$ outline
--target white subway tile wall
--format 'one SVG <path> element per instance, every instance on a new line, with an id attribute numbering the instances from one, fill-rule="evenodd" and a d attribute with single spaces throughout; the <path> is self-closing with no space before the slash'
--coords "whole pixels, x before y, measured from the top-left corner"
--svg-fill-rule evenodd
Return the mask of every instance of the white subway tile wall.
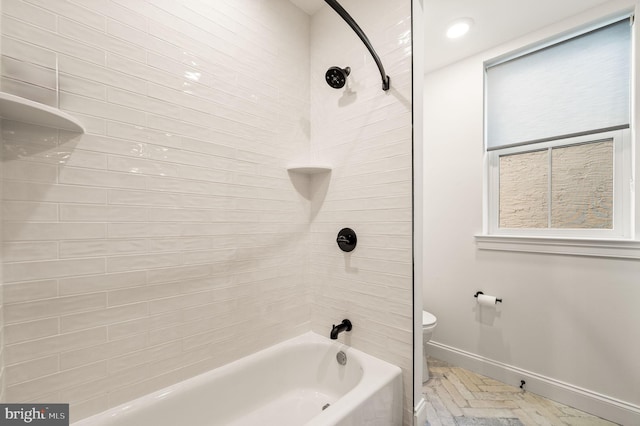
<path id="1" fill-rule="evenodd" d="M 411 1 L 405 0 L 392 2 L 381 0 L 341 0 L 341 4 L 351 14 L 366 33 L 391 78 L 391 90 L 384 93 L 380 74 L 368 51 L 349 27 L 333 10 L 325 7 L 313 16 L 311 30 L 311 144 L 314 157 L 333 166 L 330 185 L 312 224 L 311 235 L 311 267 L 313 299 L 313 330 L 324 335 L 329 333 L 331 325 L 349 317 L 353 324 L 353 333 L 345 333 L 340 338 L 357 348 L 402 367 L 404 383 L 404 425 L 411 425 L 413 420 L 412 327 L 412 151 Z M 333 90 L 324 82 L 324 74 L 330 66 L 351 67 L 346 89 Z M 335 242 L 339 230 L 344 227 L 354 228 L 358 237 L 357 248 L 348 255 L 340 251 Z"/>
<path id="2" fill-rule="evenodd" d="M 326 6 L 311 18 L 285 0 L 184 1 L 136 0 L 3 0 L 2 39 L 2 90 L 60 107 L 78 117 L 88 130 L 82 135 L 3 121 L 3 192 L 4 328 L 7 393 L 4 400 L 70 402 L 73 421 L 228 362 L 309 329 L 327 336 L 332 325 L 347 317 L 354 322 L 354 332 L 340 336 L 354 346 L 404 368 L 406 425 L 412 422 L 412 384 L 411 1 L 349 0 L 341 1 L 367 33 L 392 78 L 392 90 L 383 93 L 379 73 L 364 46 L 341 18 Z M 309 159 L 334 166 L 327 187 L 313 194 L 298 191 L 285 169 L 289 163 Z M 334 64 L 353 68 L 346 91 L 332 89 L 324 83 L 324 71 Z M 360 236 L 357 250 L 346 256 L 334 244 L 338 229 L 349 226 Z M 56 62 L 59 68 L 59 101 L 54 94 Z"/>
<path id="3" fill-rule="evenodd" d="M 0 370 L 7 387 L 0 399 L 12 402 L 41 401 L 70 403 L 73 421 L 228 362 L 310 329 L 309 246 L 309 202 L 296 192 L 285 169 L 288 163 L 309 153 L 309 17 L 286 0 L 182 1 L 2 0 L 2 90 L 58 107 L 78 117 L 88 130 L 82 135 L 3 120 L 2 204 L 3 288 L 0 310 L 4 310 L 3 344 L 0 353 L 7 367 Z M 59 70 L 59 99 L 55 93 L 56 62 Z"/>

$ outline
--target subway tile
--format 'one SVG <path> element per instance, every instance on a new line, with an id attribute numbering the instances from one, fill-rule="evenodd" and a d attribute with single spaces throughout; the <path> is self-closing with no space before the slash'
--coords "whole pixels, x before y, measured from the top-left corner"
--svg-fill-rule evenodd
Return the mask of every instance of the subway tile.
<path id="1" fill-rule="evenodd" d="M 13 324 L 5 324 L 3 332 L 4 332 L 4 341 L 6 345 L 10 345 L 27 341 L 37 340 L 37 339 L 55 336 L 59 334 L 59 322 L 58 318 L 47 318 L 39 320 L 30 321 Z"/>
<path id="2" fill-rule="evenodd" d="M 193 265 L 211 263 L 223 263 L 230 262 L 238 258 L 238 250 L 234 248 L 234 249 L 201 250 L 182 253 L 182 262 L 186 265 Z"/>
<path id="3" fill-rule="evenodd" d="M 27 62 L 6 57 L 3 56 L 1 61 L 2 65 L 2 75 L 4 79 L 11 79 L 53 90 L 56 88 L 56 74 L 55 69 L 40 66 Z"/>
<path id="4" fill-rule="evenodd" d="M 196 125 L 182 121 L 184 120 L 173 118 L 169 118 L 152 114 L 148 114 L 147 121 L 148 126 L 158 130 L 199 139 L 207 139 L 210 133 L 209 128 L 201 125 Z"/>
<path id="5" fill-rule="evenodd" d="M 139 110 L 168 117 L 177 117 L 180 113 L 180 107 L 168 102 L 160 101 L 149 96 L 140 95 L 133 92 L 122 90 L 115 88 L 108 88 L 108 101 L 112 103 Z"/>
<path id="6" fill-rule="evenodd" d="M 155 191 L 162 191 L 178 193 L 199 194 L 205 195 L 211 193 L 211 185 L 207 182 L 175 178 L 148 176 L 146 179 L 146 186 L 148 190 Z"/>
<path id="7" fill-rule="evenodd" d="M 28 2 L 41 8 L 46 9 L 53 13 L 69 18 L 94 28 L 104 30 L 105 26 L 105 20 L 103 16 L 90 10 L 85 7 L 86 2 L 82 2 L 79 4 L 74 4 L 66 0 L 52 2 L 47 0 L 27 0 Z"/>
<path id="8" fill-rule="evenodd" d="M 8 386 L 8 392 L 15 398 L 22 400 L 28 400 L 39 396 L 43 393 L 43 389 L 50 391 L 55 391 L 99 379 L 107 376 L 107 363 L 103 361 L 97 363 L 91 364 L 74 369 L 64 371 L 41 377 L 22 383 Z"/>
<path id="9" fill-rule="evenodd" d="M 146 142 L 158 145 L 165 146 L 175 147 L 179 148 L 181 143 L 181 138 L 170 133 L 162 132 L 143 126 L 138 126 L 125 123 L 113 122 L 109 122 L 107 126 L 107 134 L 110 136 L 135 141 Z"/>
<path id="10" fill-rule="evenodd" d="M 52 88 L 37 85 L 5 77 L 3 77 L 1 83 L 3 91 L 16 96 L 28 99 L 32 101 L 54 107 L 57 105 L 57 92 Z"/>
<path id="11" fill-rule="evenodd" d="M 150 52 L 147 57 L 147 64 L 150 66 L 166 72 L 173 75 L 180 76 L 184 81 L 202 84 L 209 86 L 213 83 L 212 76 L 202 70 L 202 68 L 198 69 L 188 65 L 180 61 L 172 59 L 165 55 L 160 55 Z"/>
<path id="12" fill-rule="evenodd" d="M 97 188 L 91 188 L 72 185 L 50 185 L 37 183 L 5 181 L 3 184 L 3 199 L 6 201 L 24 201 L 47 202 L 60 202 L 102 204 L 106 203 L 106 190 Z"/>
<path id="13" fill-rule="evenodd" d="M 183 137 L 181 145 L 184 149 L 201 153 L 206 153 L 213 156 L 234 159 L 237 155 L 237 150 L 233 147 L 235 138 L 230 135 L 224 135 L 214 131 L 212 134 L 212 138 L 208 140 L 199 140 L 186 137 Z"/>
<path id="14" fill-rule="evenodd" d="M 46 223 L 24 222 L 17 222 L 15 226 L 5 226 L 3 230 L 3 241 L 34 241 L 82 239 L 105 238 L 106 234 L 105 224 L 91 223 L 60 223 L 56 222 Z"/>
<path id="15" fill-rule="evenodd" d="M 109 86 L 118 87 L 125 90 L 134 91 L 138 93 L 146 93 L 146 83 L 144 79 L 116 71 L 105 67 L 100 64 L 91 63 L 83 59 L 65 55 L 60 55 L 58 60 L 59 72 L 79 77 Z"/>
<path id="16" fill-rule="evenodd" d="M 173 283 L 171 284 L 140 286 L 133 288 L 109 291 L 108 296 L 108 305 L 110 306 L 127 305 L 133 303 L 174 296 L 180 293 L 180 287 Z M 118 322 L 129 319 L 131 318 L 122 318 L 118 317 Z"/>
<path id="17" fill-rule="evenodd" d="M 73 410 L 71 410 L 69 417 L 70 422 L 74 423 L 80 420 L 100 412 L 105 411 L 109 408 L 108 401 L 106 394 L 100 396 L 88 399 L 84 398 L 80 401 L 72 401 L 73 405 Z M 61 400 L 71 401 L 60 396 Z"/>
<path id="18" fill-rule="evenodd" d="M 142 191 L 112 190 L 109 190 L 108 195 L 108 203 L 115 205 L 146 206 L 170 206 L 179 205 L 183 197 L 179 194 L 154 193 Z"/>
<path id="19" fill-rule="evenodd" d="M 84 365 L 116 357 L 124 354 L 141 350 L 146 347 L 146 339 L 144 334 L 141 334 L 117 340 L 113 340 L 108 342 L 93 346 L 61 353 L 60 356 L 60 369 L 63 370 L 74 368 Z"/>
<path id="20" fill-rule="evenodd" d="M 234 181 L 234 174 L 230 171 L 200 167 L 177 165 L 177 175 L 182 178 L 206 181 L 211 182 L 230 183 Z"/>
<path id="21" fill-rule="evenodd" d="M 65 315 L 60 318 L 60 327 L 62 333 L 71 332 L 95 327 L 138 318 L 142 318 L 146 316 L 148 310 L 147 303 L 142 302 L 140 303 L 132 304 L 116 307 L 111 307 L 85 312 L 75 314 Z"/>
<path id="22" fill-rule="evenodd" d="M 149 331 L 148 336 L 150 346 L 160 345 L 179 340 L 184 337 L 181 333 L 182 327 L 181 325 L 173 325 L 164 327 Z"/>
<path id="23" fill-rule="evenodd" d="M 48 164 L 44 164 L 22 161 L 11 161 L 3 163 L 3 178 L 7 180 L 17 180 L 38 182 L 45 183 L 56 183 L 57 179 L 57 166 Z"/>
<path id="24" fill-rule="evenodd" d="M 129 40 L 137 45 L 148 49 L 152 43 L 145 27 L 136 28 L 137 25 L 132 25 L 129 23 L 124 23 L 118 19 L 107 19 L 107 33 L 115 37 L 125 40 Z"/>
<path id="25" fill-rule="evenodd" d="M 14 243 L 7 243 L 3 244 L 3 261 L 6 262 L 28 261 L 58 259 L 58 246 L 56 242 L 42 243 L 44 242 L 32 243 L 27 243 L 18 242 Z"/>
<path id="26" fill-rule="evenodd" d="M 51 132 L 50 128 L 27 123 L 8 120 L 3 120 L 1 132 L 5 143 L 10 142 L 16 142 L 16 146 L 32 145 L 36 146 L 40 149 L 55 148 L 58 146 L 59 140 L 58 134 Z M 17 150 L 5 150 L 4 160 L 11 160 L 19 158 L 18 155 L 10 155 Z M 27 153 L 26 149 L 24 152 Z"/>
<path id="27" fill-rule="evenodd" d="M 106 342 L 107 338 L 106 327 L 82 331 L 71 333 L 55 335 L 34 340 L 7 345 L 5 348 L 5 361 L 7 365 L 23 362 L 29 360 L 38 358 L 79 348 L 87 347 Z"/>
<path id="28" fill-rule="evenodd" d="M 106 34 L 103 29 L 96 29 L 75 21 L 61 17 L 58 17 L 58 33 L 72 39 L 81 40 L 85 43 L 105 50 L 105 51 L 114 53 L 139 61 L 144 61 L 145 57 L 145 51 L 141 48 L 130 42 L 119 38 L 112 37 Z"/>
<path id="29" fill-rule="evenodd" d="M 173 176 L 178 176 L 178 166 L 174 164 L 164 162 L 145 159 L 134 158 L 115 156 L 109 156 L 109 170 L 119 171 L 144 175 Z"/>
<path id="30" fill-rule="evenodd" d="M 41 376 L 47 376 L 55 373 L 59 371 L 59 360 L 58 355 L 55 355 L 28 361 L 18 364 L 14 364 L 6 368 L 6 385 L 9 386 L 35 379 Z"/>
<path id="31" fill-rule="evenodd" d="M 148 271 L 148 283 L 153 283 L 176 282 L 188 280 L 196 278 L 207 277 L 212 273 L 210 265 L 194 265 L 192 266 L 180 266 L 169 268 L 162 268 Z"/>
<path id="32" fill-rule="evenodd" d="M 61 297 L 8 304 L 4 305 L 5 313 L 5 320 L 7 324 L 18 323 L 27 321 L 31 321 L 42 318 L 52 317 L 86 311 L 106 307 L 106 294 L 100 293 L 94 294 L 66 296 Z"/>
<path id="33" fill-rule="evenodd" d="M 60 108 L 74 112 L 80 112 L 89 115 L 116 121 L 120 121 L 140 125 L 146 124 L 146 116 L 145 112 L 124 107 L 107 102 L 85 97 L 78 96 L 70 93 L 61 93 L 60 100 Z"/>
<path id="34" fill-rule="evenodd" d="M 105 59 L 104 51 L 100 49 L 89 46 L 76 40 L 58 35 L 55 33 L 14 19 L 7 16 L 2 16 L 2 29 L 3 35 L 14 38 L 45 48 L 51 49 L 61 53 L 80 58 L 98 64 L 105 64 Z"/>
<path id="35" fill-rule="evenodd" d="M 174 208 L 150 208 L 148 211 L 148 220 L 151 222 L 209 222 L 211 219 L 211 214 L 210 210 L 200 209 Z"/>
<path id="36" fill-rule="evenodd" d="M 181 250 L 179 251 L 209 249 L 213 247 L 213 237 L 206 236 L 202 237 L 182 238 L 184 237 L 176 238 L 152 239 L 147 240 L 149 252 L 163 252 Z"/>
<path id="37" fill-rule="evenodd" d="M 152 301 L 149 302 L 149 309 L 151 314 L 159 314 L 167 312 L 200 305 L 210 302 L 213 297 L 213 292 L 200 292 L 191 294 L 175 296 Z"/>
<path id="38" fill-rule="evenodd" d="M 113 154 L 136 157 L 148 157 L 147 150 L 147 144 L 123 140 L 123 139 L 107 137 L 99 135 L 89 134 L 85 134 L 79 140 L 76 148 L 102 153 Z"/>
<path id="39" fill-rule="evenodd" d="M 63 147 L 59 147 L 43 152 L 34 152 L 23 148 L 21 158 L 27 159 L 31 161 L 36 161 L 49 164 L 63 166 L 74 166 L 95 169 L 106 169 L 106 156 L 102 154 L 76 149 L 71 149 Z"/>
<path id="40" fill-rule="evenodd" d="M 101 171 L 69 167 L 61 167 L 59 171 L 59 175 L 58 179 L 61 184 L 72 184 L 91 186 L 130 189 L 144 189 L 146 185 L 144 177 L 131 173 L 123 173 L 107 171 Z"/>
<path id="41" fill-rule="evenodd" d="M 113 240 L 61 241 L 59 244 L 59 255 L 60 259 L 69 258 L 95 257 L 130 254 L 135 254 L 147 252 L 147 242 L 143 239 L 128 239 L 126 240 Z"/>
<path id="42" fill-rule="evenodd" d="M 107 88 L 106 86 L 95 81 L 88 80 L 78 76 L 66 74 L 59 74 L 59 84 L 60 90 L 86 97 L 102 100 L 106 100 L 107 94 Z"/>
<path id="43" fill-rule="evenodd" d="M 122 288 L 126 288 L 144 285 L 146 284 L 146 275 L 145 271 L 137 271 L 133 272 L 129 272 L 109 274 L 91 275 L 77 277 L 61 278 L 59 281 L 59 290 L 61 296 L 87 293 L 93 293 L 112 290 Z"/>
<path id="44" fill-rule="evenodd" d="M 143 366 L 136 366 L 123 370 L 116 374 L 112 374 L 105 377 L 70 388 L 64 389 L 60 391 L 60 398 L 73 404 L 84 401 L 88 398 L 94 398 L 98 395 L 103 395 L 115 389 L 123 387 L 127 387 L 134 383 L 144 380 L 148 375 L 148 370 Z"/>
<path id="45" fill-rule="evenodd" d="M 184 53 L 184 49 L 180 49 L 180 46 L 160 39 L 154 36 L 147 31 L 147 26 L 141 27 L 139 22 L 133 25 L 129 23 L 128 24 L 118 20 L 109 20 L 107 24 L 107 29 L 108 33 L 115 37 L 121 38 L 125 40 L 131 40 L 140 46 L 145 48 L 149 51 L 157 52 L 167 56 L 180 58 Z"/>
<path id="46" fill-rule="evenodd" d="M 145 16 L 134 12 L 113 2 L 103 1 L 94 1 L 90 2 L 83 2 L 83 6 L 101 16 L 112 19 L 107 19 L 107 30 L 110 34 L 111 24 L 116 23 L 133 27 L 144 31 L 146 29 L 147 19 Z M 128 40 L 132 40 L 137 39 L 139 35 L 127 34 L 121 38 Z"/>
<path id="47" fill-rule="evenodd" d="M 118 272 L 138 270 L 144 270 L 148 269 L 179 265 L 182 262 L 180 258 L 173 253 L 162 254 L 142 255 L 118 256 L 114 256 L 107 258 L 107 272 Z"/>
<path id="48" fill-rule="evenodd" d="M 153 347 L 152 347 L 120 357 L 116 357 L 108 360 L 109 368 L 109 373 L 113 374 L 132 366 L 156 361 L 178 355 L 181 351 L 181 344 L 179 341 Z"/>
<path id="49" fill-rule="evenodd" d="M 230 197 L 220 196 L 213 197 L 213 196 L 206 197 L 191 195 L 182 195 L 177 206 L 188 208 L 201 208 L 214 209 L 221 212 L 228 209 L 232 209 L 238 207 L 239 201 Z"/>
<path id="50" fill-rule="evenodd" d="M 85 134 L 100 135 L 106 135 L 106 119 L 84 114 L 76 111 L 71 114 L 77 119 L 78 119 L 83 126 L 85 130 Z"/>
<path id="51" fill-rule="evenodd" d="M 147 221 L 147 209 L 139 207 L 90 205 L 72 204 L 61 204 L 59 207 L 60 221 L 83 222 L 124 222 Z"/>
<path id="52" fill-rule="evenodd" d="M 56 54 L 54 51 L 30 44 L 23 41 L 6 36 L 3 35 L 3 43 L 2 45 L 3 55 L 23 61 L 54 69 L 56 65 Z"/>
<path id="53" fill-rule="evenodd" d="M 6 304 L 18 302 L 24 302 L 36 300 L 53 298 L 58 296 L 58 285 L 56 280 L 41 280 L 43 281 L 22 282 L 14 284 L 6 283 L 3 286 L 3 302 Z"/>
<path id="54" fill-rule="evenodd" d="M 105 270 L 104 259 L 100 258 L 93 258 L 89 259 L 54 260 L 12 263 L 6 263 L 4 267 L 4 277 L 5 283 L 36 280 L 50 278 L 65 277 L 77 275 L 85 275 L 101 273 Z"/>
<path id="55" fill-rule="evenodd" d="M 107 66 L 113 70 L 130 75 L 143 77 L 147 81 L 156 83 L 165 86 L 173 87 L 177 89 L 181 87 L 181 80 L 178 78 L 168 73 L 158 70 L 140 62 L 134 61 L 119 55 L 109 53 L 107 56 Z"/>
<path id="56" fill-rule="evenodd" d="M 10 1 L 2 6 L 2 13 L 13 17 L 20 20 L 25 21 L 31 24 L 45 29 L 51 31 L 56 31 L 56 16 L 53 14 L 47 11 L 24 2 Z"/>
<path id="57" fill-rule="evenodd" d="M 172 236 L 181 236 L 181 226 L 176 223 L 146 223 L 108 223 L 108 238 L 140 238 Z"/>
<path id="58" fill-rule="evenodd" d="M 159 329 L 167 326 L 168 325 L 180 323 L 182 316 L 180 311 L 173 311 L 160 314 L 152 315 L 145 318 L 118 323 L 108 326 L 109 338 L 110 340 L 119 339 L 126 337 Z"/>

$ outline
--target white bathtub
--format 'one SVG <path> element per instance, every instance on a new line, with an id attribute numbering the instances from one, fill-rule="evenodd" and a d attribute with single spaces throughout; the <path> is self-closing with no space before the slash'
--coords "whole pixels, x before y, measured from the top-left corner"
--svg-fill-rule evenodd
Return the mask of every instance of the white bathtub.
<path id="1" fill-rule="evenodd" d="M 201 426 L 225 425 L 236 426 L 297 426 L 360 425 L 393 426 L 402 424 L 402 405 L 403 393 L 401 369 L 353 348 L 309 332 L 239 360 L 75 423 L 72 426 L 174 426 L 178 425 Z M 340 350 L 348 356 L 346 365 L 339 365 L 335 357 Z"/>

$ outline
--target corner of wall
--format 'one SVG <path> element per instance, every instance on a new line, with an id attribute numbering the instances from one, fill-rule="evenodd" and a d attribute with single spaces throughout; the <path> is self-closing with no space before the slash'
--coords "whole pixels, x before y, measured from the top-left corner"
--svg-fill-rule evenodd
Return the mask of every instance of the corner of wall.
<path id="1" fill-rule="evenodd" d="M 327 193 L 311 224 L 312 255 L 310 268 L 313 302 L 312 325 L 314 331 L 327 335 L 332 325 L 348 317 L 353 323 L 353 331 L 344 337 L 349 345 L 402 368 L 404 400 L 403 420 L 405 425 L 413 424 L 414 408 L 413 352 L 414 340 L 412 238 L 412 103 L 411 32 L 411 0 L 397 2 L 345 0 L 340 3 L 366 33 L 391 79 L 391 90 L 382 91 L 380 73 L 366 48 L 340 16 L 327 6 L 313 15 L 311 23 L 311 147 L 316 159 L 332 165 L 331 180 Z M 327 86 L 324 75 L 330 66 L 351 67 L 345 88 L 336 90 Z M 358 245 L 352 253 L 341 253 L 335 242 L 338 231 L 347 226 L 357 233 Z"/>
<path id="2" fill-rule="evenodd" d="M 1 251 L 0 254 L 0 402 L 5 401 L 5 381 L 4 358 L 4 325 L 3 292 L 3 271 L 2 267 L 3 261 Z M 2 121 L 0 118 L 0 246 L 2 243 L 2 182 L 3 171 L 2 142 Z M 2 30 L 1 19 L 0 22 L 0 59 L 2 55 Z M 0 0 L 0 17 L 2 14 L 2 3 Z"/>

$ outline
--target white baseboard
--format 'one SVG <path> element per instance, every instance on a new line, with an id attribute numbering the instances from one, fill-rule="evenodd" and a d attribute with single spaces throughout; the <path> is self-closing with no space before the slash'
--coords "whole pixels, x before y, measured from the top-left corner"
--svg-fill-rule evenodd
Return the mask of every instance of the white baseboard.
<path id="1" fill-rule="evenodd" d="M 414 409 L 414 417 L 413 426 L 425 426 L 427 419 L 426 401 L 422 397 L 415 406 Z"/>
<path id="2" fill-rule="evenodd" d="M 605 395 L 529 371 L 525 370 L 430 340 L 428 344 L 428 354 L 435 358 L 472 371 L 514 386 L 519 386 L 522 380 L 526 381 L 525 390 L 570 406 L 621 425 L 640 425 L 640 406 L 613 398 Z"/>

